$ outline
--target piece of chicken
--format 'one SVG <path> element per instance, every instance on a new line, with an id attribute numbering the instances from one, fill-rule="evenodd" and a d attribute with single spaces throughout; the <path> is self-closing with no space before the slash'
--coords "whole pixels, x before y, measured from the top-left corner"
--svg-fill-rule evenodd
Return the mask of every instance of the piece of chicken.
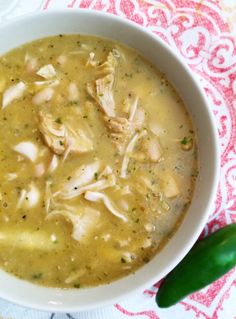
<path id="1" fill-rule="evenodd" d="M 91 235 L 98 225 L 100 216 L 100 212 L 88 206 L 89 207 L 77 207 L 76 210 L 72 207 L 67 206 L 65 209 L 56 209 L 52 211 L 47 215 L 46 219 L 50 219 L 57 215 L 59 215 L 63 216 L 70 222 L 71 222 L 73 229 L 72 228 L 72 233 L 71 235 L 74 240 L 82 242 L 82 241 L 86 240 L 89 235 Z"/>
<path id="2" fill-rule="evenodd" d="M 68 139 L 67 137 L 67 145 L 69 146 L 70 150 L 70 152 L 75 153 L 84 153 L 89 152 L 93 150 L 93 144 L 92 140 L 88 137 L 86 131 L 80 128 L 73 129 L 71 126 L 67 125 L 66 126 Z"/>
<path id="3" fill-rule="evenodd" d="M 2 99 L 2 109 L 3 109 L 13 102 L 15 100 L 16 100 L 20 99 L 23 95 L 26 89 L 26 84 L 23 82 L 21 81 L 17 83 L 12 85 L 4 91 Z"/>
<path id="4" fill-rule="evenodd" d="M 115 145 L 119 153 L 119 154 L 123 154 L 128 141 L 129 141 L 135 132 L 136 131 L 141 130 L 145 119 L 145 115 L 142 108 L 138 106 L 138 96 L 129 97 L 125 100 L 129 108 L 128 115 L 127 113 L 128 118 L 124 117 L 118 117 L 120 116 L 112 117 L 104 116 L 104 120 L 108 130 L 111 139 Z"/>
<path id="5" fill-rule="evenodd" d="M 53 118 L 51 114 L 40 111 L 38 115 L 39 123 L 39 129 L 47 146 L 56 154 L 60 155 L 64 153 L 67 147 L 67 134 L 65 125 L 61 123 L 59 123 Z"/>
<path id="6" fill-rule="evenodd" d="M 118 56 L 117 54 L 117 50 L 113 50 L 110 52 L 109 53 L 107 57 L 107 60 L 102 64 L 97 67 L 97 72 L 98 70 L 99 74 L 114 74 L 117 66 L 118 64 L 118 59 L 117 61 Z"/>
<path id="7" fill-rule="evenodd" d="M 88 83 L 87 86 L 87 91 L 90 96 L 97 102 L 103 112 L 108 116 L 115 116 L 115 104 L 113 94 L 114 74 L 109 74 L 105 76 L 105 77 L 97 79 L 94 83 Z"/>
<path id="8" fill-rule="evenodd" d="M 87 91 L 90 96 L 97 102 L 103 112 L 108 116 L 115 116 L 115 104 L 113 94 L 113 87 L 115 78 L 115 74 L 116 68 L 118 63 L 113 51 L 108 54 L 107 60 L 102 64 L 96 67 L 97 74 L 100 76 L 93 82 L 87 84 Z"/>
<path id="9" fill-rule="evenodd" d="M 160 144 L 157 139 L 158 138 L 149 137 L 147 138 L 145 138 L 142 142 L 141 148 L 145 156 L 144 159 L 154 163 L 159 162 L 162 156 L 162 150 Z"/>
<path id="10" fill-rule="evenodd" d="M 56 154 L 61 155 L 67 152 L 80 153 L 89 152 L 93 150 L 93 144 L 92 142 L 83 130 L 78 128 L 77 130 L 72 129 L 69 125 L 59 123 L 53 118 L 51 114 L 40 111 L 38 115 L 39 123 L 39 129 L 47 146 Z"/>
<path id="11" fill-rule="evenodd" d="M 90 52 L 89 55 L 88 59 L 86 63 L 86 66 L 97 67 L 95 66 L 99 65 L 99 62 L 95 60 L 95 54 L 94 52 Z"/>
<path id="12" fill-rule="evenodd" d="M 107 127 L 110 138 L 115 145 L 120 155 L 123 154 L 127 143 L 136 131 L 142 128 L 145 118 L 145 114 L 142 108 L 138 106 L 139 98 L 134 94 L 130 93 L 124 101 L 120 111 L 123 111 L 122 117 L 117 115 L 113 93 L 113 89 L 115 78 L 116 69 L 118 64 L 119 53 L 117 56 L 117 51 L 114 50 L 109 53 L 106 61 L 102 64 L 98 66 L 95 66 L 97 73 L 104 76 L 97 79 L 93 82 L 87 84 L 87 93 L 96 101 L 103 113 L 105 113 L 104 120 Z"/>
<path id="13" fill-rule="evenodd" d="M 109 132 L 109 135 L 111 139 L 115 145 L 119 153 L 122 154 L 127 141 L 131 136 L 133 132 L 133 128 L 130 122 L 126 118 L 122 117 L 112 117 L 104 116 L 104 120 L 106 125 Z"/>

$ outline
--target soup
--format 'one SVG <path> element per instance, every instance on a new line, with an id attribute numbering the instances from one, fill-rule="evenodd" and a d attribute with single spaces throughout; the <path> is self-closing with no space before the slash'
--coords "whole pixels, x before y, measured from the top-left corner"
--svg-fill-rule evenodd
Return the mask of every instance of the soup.
<path id="1" fill-rule="evenodd" d="M 197 174 L 197 151 L 194 132 L 190 117 L 181 99 L 163 75 L 135 51 L 115 42 L 90 36 L 72 35 L 59 35 L 28 43 L 0 57 L 0 90 L 1 98 L 0 121 L 0 265 L 2 269 L 20 278 L 45 286 L 68 288 L 78 288 L 108 283 L 134 272 L 156 255 L 177 229 L 190 203 Z"/>

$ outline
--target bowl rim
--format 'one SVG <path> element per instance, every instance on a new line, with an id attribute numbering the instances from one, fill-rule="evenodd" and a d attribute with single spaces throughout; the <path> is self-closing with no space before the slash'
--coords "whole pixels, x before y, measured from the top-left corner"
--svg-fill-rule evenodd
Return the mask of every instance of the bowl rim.
<path id="1" fill-rule="evenodd" d="M 9 294 L 6 295 L 2 289 L 0 289 L 0 297 L 13 303 L 30 308 L 49 311 L 60 312 L 87 311 L 116 303 L 121 300 L 124 300 L 132 295 L 136 292 L 143 291 L 145 287 L 150 286 L 162 278 L 180 262 L 192 247 L 198 238 L 207 220 L 216 195 L 218 185 L 220 168 L 220 152 L 218 142 L 218 136 L 215 121 L 204 92 L 196 75 L 192 73 L 190 69 L 179 52 L 175 51 L 159 37 L 146 28 L 132 21 L 110 13 L 87 9 L 79 9 L 71 11 L 68 9 L 58 9 L 60 10 L 44 11 L 35 12 L 21 16 L 0 24 L 0 31 L 3 29 L 18 23 L 25 23 L 33 19 L 37 19 L 44 15 L 53 18 L 58 17 L 58 15 L 67 15 L 69 17 L 73 15 L 86 15 L 89 17 L 95 17 L 93 16 L 115 21 L 122 24 L 129 29 L 134 29 L 154 41 L 160 46 L 162 46 L 181 67 L 183 71 L 190 77 L 198 91 L 208 113 L 210 129 L 212 130 L 214 138 L 213 142 L 215 155 L 214 162 L 214 175 L 212 179 L 212 186 L 209 199 L 205 208 L 205 213 L 199 221 L 192 236 L 184 246 L 180 249 L 178 254 L 168 266 L 154 278 L 153 277 L 144 283 L 139 285 L 135 288 L 129 289 L 121 295 L 111 295 L 103 301 L 97 301 L 87 304 L 84 306 L 79 305 L 69 306 L 63 305 L 60 309 L 57 304 L 33 303 L 24 299 L 23 295 L 18 298 L 13 297 Z M 45 290 L 52 289 L 60 293 L 63 289 L 42 287 L 42 289 Z M 36 287 L 41 289 L 41 286 L 33 285 Z M 83 288 L 86 289 L 95 289 L 93 288 Z M 15 277 L 16 282 L 19 280 Z M 36 40 L 40 38 L 35 38 Z"/>

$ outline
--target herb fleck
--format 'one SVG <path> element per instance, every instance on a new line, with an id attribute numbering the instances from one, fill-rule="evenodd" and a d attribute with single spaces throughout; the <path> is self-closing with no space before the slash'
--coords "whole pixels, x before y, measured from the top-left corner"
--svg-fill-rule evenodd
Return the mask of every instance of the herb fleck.
<path id="1" fill-rule="evenodd" d="M 146 264 L 147 263 L 150 261 L 149 256 L 148 258 L 147 256 L 143 258 L 143 260 Z"/>
<path id="2" fill-rule="evenodd" d="M 181 141 L 182 146 L 183 145 L 186 145 L 189 141 L 188 137 L 185 136 Z"/>
<path id="3" fill-rule="evenodd" d="M 56 123 L 61 124 L 62 124 L 62 121 L 60 117 L 58 117 L 55 121 Z"/>
<path id="4" fill-rule="evenodd" d="M 128 78 L 133 78 L 133 73 L 125 73 L 125 76 Z"/>
<path id="5" fill-rule="evenodd" d="M 39 272 L 40 273 L 36 273 L 31 276 L 32 279 L 41 279 L 43 275 L 43 273 Z"/>

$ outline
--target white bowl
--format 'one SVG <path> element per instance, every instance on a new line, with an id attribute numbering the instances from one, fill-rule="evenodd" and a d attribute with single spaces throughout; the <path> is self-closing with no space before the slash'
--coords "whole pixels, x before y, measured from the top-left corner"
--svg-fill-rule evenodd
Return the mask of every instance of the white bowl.
<path id="1" fill-rule="evenodd" d="M 68 290 L 40 287 L 16 278 L 1 271 L 0 276 L 0 297 L 21 305 L 44 310 L 67 312 L 68 311 L 82 311 L 114 303 L 122 299 L 126 299 L 131 293 L 139 292 L 158 281 L 177 265 L 190 249 L 198 237 L 205 224 L 216 194 L 219 166 L 219 154 L 217 144 L 217 136 L 211 111 L 207 104 L 203 91 L 191 71 L 177 55 L 164 43 L 155 36 L 136 24 L 112 15 L 84 10 L 76 11 L 61 11 L 45 13 L 40 13 L 18 19 L 0 27 L 0 50 L 1 54 L 26 42 L 51 35 L 78 33 L 96 35 L 116 40 L 136 49 L 159 69 L 165 73 L 184 101 L 192 117 L 197 132 L 199 149 L 200 172 L 191 206 L 183 222 L 174 236 L 158 255 L 134 274 L 109 284 L 93 288 L 75 289 Z"/>

